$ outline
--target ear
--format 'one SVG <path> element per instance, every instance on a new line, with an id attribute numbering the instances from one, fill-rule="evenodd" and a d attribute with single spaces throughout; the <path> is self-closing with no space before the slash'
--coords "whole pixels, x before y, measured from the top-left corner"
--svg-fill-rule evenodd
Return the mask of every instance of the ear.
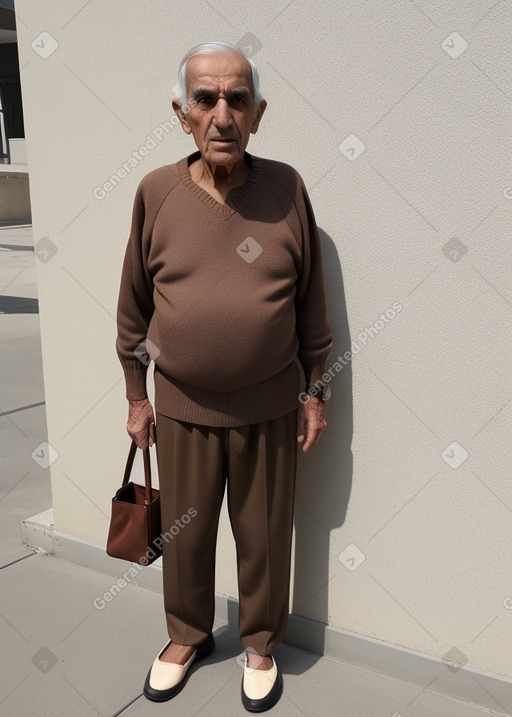
<path id="1" fill-rule="evenodd" d="M 256 134 L 262 117 L 265 110 L 267 106 L 267 102 L 264 100 L 262 100 L 257 111 L 257 113 L 250 130 L 251 134 Z"/>
<path id="2" fill-rule="evenodd" d="M 185 113 L 183 112 L 182 105 L 181 101 L 176 98 L 172 100 L 172 106 L 180 121 L 183 131 L 187 134 L 191 134 L 192 130 L 187 120 Z"/>

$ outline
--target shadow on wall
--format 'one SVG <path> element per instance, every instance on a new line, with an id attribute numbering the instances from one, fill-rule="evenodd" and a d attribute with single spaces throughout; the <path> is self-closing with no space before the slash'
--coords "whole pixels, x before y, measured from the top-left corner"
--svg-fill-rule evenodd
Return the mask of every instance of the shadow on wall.
<path id="1" fill-rule="evenodd" d="M 342 366 L 341 370 L 333 370 L 334 377 L 330 381 L 332 395 L 326 406 L 327 427 L 318 444 L 305 454 L 299 448 L 295 504 L 295 554 L 292 613 L 312 618 L 327 625 L 329 621 L 328 596 L 328 585 L 331 578 L 329 565 L 331 548 L 330 531 L 343 525 L 352 485 L 353 462 L 351 448 L 353 424 L 352 366 L 349 359 Z M 326 371 L 351 348 L 351 342 L 341 266 L 336 246 L 330 236 L 320 229 L 329 321 L 334 337 L 334 346 L 326 362 Z M 324 639 L 314 647 L 321 653 L 324 649 Z"/>

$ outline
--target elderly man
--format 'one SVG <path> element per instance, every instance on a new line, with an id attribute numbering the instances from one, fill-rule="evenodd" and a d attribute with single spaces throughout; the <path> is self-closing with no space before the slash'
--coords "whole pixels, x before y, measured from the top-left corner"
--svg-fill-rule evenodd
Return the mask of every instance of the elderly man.
<path id="1" fill-rule="evenodd" d="M 288 620 L 290 567 L 297 443 L 306 451 L 317 442 L 326 425 L 324 406 L 329 386 L 321 384 L 326 358 L 333 344 L 327 317 L 318 231 L 303 180 L 292 166 L 246 153 L 250 133 L 256 133 L 265 109 L 255 66 L 235 44 L 216 42 L 196 46 L 183 57 L 173 107 L 186 134 L 192 134 L 198 150 L 177 162 L 154 170 L 143 178 L 137 190 L 119 291 L 117 352 L 124 371 L 129 409 L 127 431 L 141 449 L 156 443 L 162 514 L 162 533 L 178 526 L 163 546 L 163 593 L 169 639 L 147 674 L 143 692 L 150 700 L 163 701 L 174 697 L 186 683 L 190 666 L 213 650 L 215 555 L 219 513 L 227 484 L 227 507 L 236 545 L 239 597 L 239 637 L 245 653 L 241 690 L 242 705 L 254 713 L 271 708 L 281 696 L 282 678 L 272 653 L 284 636 Z M 146 391 L 147 358 L 143 360 L 144 351 L 154 360 L 155 416 Z"/>

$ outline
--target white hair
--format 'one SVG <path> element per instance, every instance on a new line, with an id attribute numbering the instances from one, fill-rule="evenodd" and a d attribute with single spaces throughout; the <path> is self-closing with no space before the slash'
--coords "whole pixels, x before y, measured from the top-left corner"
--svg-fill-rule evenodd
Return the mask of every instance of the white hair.
<path id="1" fill-rule="evenodd" d="M 254 63 L 245 53 L 241 48 L 234 44 L 227 42 L 218 41 L 214 42 L 202 43 L 195 46 L 188 51 L 183 58 L 179 66 L 177 83 L 173 89 L 174 95 L 181 101 L 183 108 L 187 105 L 186 70 L 186 66 L 189 59 L 194 56 L 199 55 L 229 54 L 230 52 L 235 51 L 242 55 L 248 62 L 251 68 L 253 88 L 255 102 L 259 105 L 263 98 L 260 92 L 258 71 Z"/>

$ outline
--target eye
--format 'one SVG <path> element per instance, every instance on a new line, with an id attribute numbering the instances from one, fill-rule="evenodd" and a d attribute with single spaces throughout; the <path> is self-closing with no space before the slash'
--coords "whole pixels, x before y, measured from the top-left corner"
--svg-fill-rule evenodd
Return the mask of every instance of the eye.
<path id="1" fill-rule="evenodd" d="M 202 105 L 204 106 L 211 103 L 212 99 L 209 95 L 200 95 L 194 99 L 194 103 L 198 105 Z"/>

